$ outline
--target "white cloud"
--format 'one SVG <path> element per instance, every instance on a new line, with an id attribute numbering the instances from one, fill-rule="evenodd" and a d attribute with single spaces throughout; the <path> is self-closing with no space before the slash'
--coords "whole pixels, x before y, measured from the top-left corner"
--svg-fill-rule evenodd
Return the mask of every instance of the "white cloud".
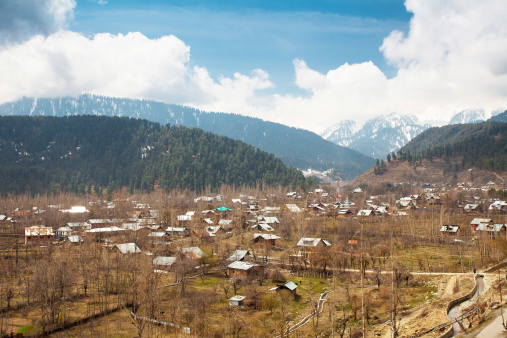
<path id="1" fill-rule="evenodd" d="M 296 84 L 310 93 L 308 97 L 277 96 L 275 108 L 269 112 L 276 120 L 318 131 L 340 120 L 353 119 L 363 124 L 368 118 L 392 112 L 417 115 L 421 120 L 449 120 L 454 113 L 466 109 L 483 108 L 489 112 L 507 107 L 507 22 L 505 18 L 507 3 L 503 1 L 472 1 L 408 0 L 405 7 L 414 14 L 407 34 L 395 30 L 385 39 L 380 49 L 388 61 L 398 68 L 397 75 L 389 80 L 372 62 L 351 65 L 345 64 L 324 74 L 308 68 L 303 61 L 295 60 Z"/>
<path id="2" fill-rule="evenodd" d="M 185 104 L 208 110 L 238 113 L 262 118 L 315 131 L 319 131 L 340 120 L 353 119 L 360 124 L 372 117 L 393 112 L 416 115 L 423 120 L 437 120 L 448 119 L 456 112 L 463 109 L 483 108 L 487 111 L 507 107 L 507 22 L 504 18 L 507 11 L 507 3 L 503 0 L 476 1 L 472 0 L 406 0 L 406 8 L 413 13 L 408 33 L 395 31 L 385 38 L 380 50 L 388 61 L 398 69 L 396 76 L 388 79 L 373 62 L 354 64 L 346 63 L 325 73 L 318 72 L 299 59 L 294 59 L 295 83 L 306 95 L 277 95 L 275 86 L 265 71 L 257 69 L 248 75 L 237 73 L 231 78 L 222 76 L 214 80 L 204 65 L 193 65 L 190 58 L 190 47 L 173 35 L 151 40 L 139 32 L 125 35 L 98 34 L 92 37 L 62 30 L 47 36 L 38 35 L 24 42 L 8 46 L 0 51 L 0 103 L 17 99 L 23 96 L 52 96 L 75 95 L 85 92 L 114 96 L 156 99 L 173 103 Z M 63 28 L 71 17 L 75 2 L 71 0 L 53 0 L 47 2 L 56 24 Z"/>
<path id="3" fill-rule="evenodd" d="M 36 36 L 24 43 L 0 51 L 0 73 L 2 77 L 0 84 L 0 102 L 14 100 L 22 96 L 52 96 L 75 95 L 85 92 L 114 96 L 143 97 L 172 100 L 180 96 L 184 90 L 185 80 L 189 58 L 189 47 L 174 36 L 167 36 L 157 39 L 150 39 L 139 33 L 130 33 L 126 35 L 97 34 L 91 39 L 77 33 L 66 31 L 61 31 L 46 37 Z"/>

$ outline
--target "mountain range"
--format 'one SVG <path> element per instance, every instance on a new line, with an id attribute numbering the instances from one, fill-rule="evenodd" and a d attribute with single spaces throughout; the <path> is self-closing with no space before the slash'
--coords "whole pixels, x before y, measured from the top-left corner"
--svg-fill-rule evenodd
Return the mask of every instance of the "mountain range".
<path id="1" fill-rule="evenodd" d="M 320 135 L 324 138 L 336 144 L 348 147 L 375 158 L 384 158 L 390 153 L 399 149 L 423 131 L 431 127 L 429 124 L 421 124 L 415 116 L 406 116 L 393 113 L 391 114 L 377 117 L 368 121 L 358 130 L 355 129 L 355 122 L 351 120 L 341 122 L 327 129 Z"/>
<path id="2" fill-rule="evenodd" d="M 197 128 L 244 142 L 274 155 L 279 158 L 286 164 L 303 170 L 310 169 L 322 171 L 332 169 L 333 176 L 338 170 L 344 180 L 352 179 L 375 165 L 374 159 L 355 150 L 340 146 L 323 139 L 318 135 L 306 130 L 288 127 L 284 125 L 242 115 L 201 111 L 193 108 L 154 101 L 107 97 L 85 94 L 75 98 L 70 97 L 58 98 L 24 98 L 14 102 L 0 105 L 0 115 L 61 116 L 86 115 L 111 116 L 121 116 L 135 118 L 140 118 L 159 123 Z"/>
<path id="3" fill-rule="evenodd" d="M 346 120 L 338 123 L 328 128 L 318 135 L 336 144 L 356 150 L 366 155 L 381 159 L 386 157 L 387 155 L 400 149 L 422 132 L 432 127 L 429 123 L 422 123 L 414 116 L 391 113 L 393 114 L 379 116 L 369 120 L 359 129 L 356 128 L 356 123 L 352 120 Z M 464 124 L 471 124 L 480 123 L 489 120 L 494 121 L 505 122 L 507 119 L 504 114 L 497 114 L 501 111 L 487 112 L 483 109 L 470 109 L 461 111 L 452 116 L 447 125 Z"/>

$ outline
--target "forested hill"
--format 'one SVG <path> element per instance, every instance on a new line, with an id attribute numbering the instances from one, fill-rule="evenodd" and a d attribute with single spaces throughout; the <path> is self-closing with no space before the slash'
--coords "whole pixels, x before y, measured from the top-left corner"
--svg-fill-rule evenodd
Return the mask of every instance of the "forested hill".
<path id="1" fill-rule="evenodd" d="M 95 189 L 106 188 L 110 191 L 126 185 L 129 191 L 136 189 L 147 191 L 152 190 L 156 184 L 165 190 L 186 189 L 200 192 L 207 187 L 216 188 L 222 184 L 254 186 L 258 184 L 280 185 L 292 188 L 305 186 L 306 180 L 300 171 L 288 167 L 278 158 L 244 143 L 194 128 L 162 126 L 157 123 L 131 118 L 87 116 L 55 117 L 0 116 L 0 191 L 4 193 L 29 191 L 34 192 L 49 190 L 54 191 L 61 189 L 81 193 Z"/>
<path id="2" fill-rule="evenodd" d="M 220 135 L 243 141 L 253 146 L 273 154 L 282 160 L 285 164 L 302 169 L 328 170 L 339 171 L 343 179 L 348 180 L 361 174 L 375 164 L 374 159 L 351 149 L 336 145 L 307 130 L 293 128 L 277 123 L 270 122 L 255 118 L 233 114 L 205 112 L 193 108 L 153 101 L 106 97 L 85 94 L 75 98 L 68 97 L 60 98 L 24 98 L 18 101 L 0 105 L 0 115 L 62 116 L 77 115 L 124 116 L 145 119 L 163 124 L 180 125 L 199 128 Z"/>
<path id="3" fill-rule="evenodd" d="M 473 166 L 483 169 L 498 171 L 502 171 L 507 170 L 507 123 L 495 122 L 485 122 L 478 124 L 460 124 L 428 129 L 412 140 L 398 152 L 398 156 L 401 160 L 405 159 L 413 162 L 423 159 L 441 158 L 447 161 L 455 161 L 459 159 L 459 167 L 466 168 Z"/>

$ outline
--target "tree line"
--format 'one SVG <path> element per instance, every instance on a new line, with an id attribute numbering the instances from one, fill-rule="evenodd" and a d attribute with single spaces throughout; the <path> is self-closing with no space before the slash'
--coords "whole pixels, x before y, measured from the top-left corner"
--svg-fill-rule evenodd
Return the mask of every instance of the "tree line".
<path id="1" fill-rule="evenodd" d="M 77 193 L 102 193 L 105 188 L 109 193 L 121 187 L 127 187 L 129 191 L 150 192 L 157 186 L 168 191 L 175 189 L 186 189 L 199 192 L 209 188 L 217 188 L 224 184 L 236 186 L 277 185 L 293 188 L 300 187 L 304 189 L 310 182 L 298 170 L 288 167 L 278 158 L 244 143 L 197 129 L 178 126 L 162 125 L 150 121 L 120 117 L 81 116 L 51 117 L 9 116 L 0 118 L 0 192 L 6 193 L 71 191 Z"/>

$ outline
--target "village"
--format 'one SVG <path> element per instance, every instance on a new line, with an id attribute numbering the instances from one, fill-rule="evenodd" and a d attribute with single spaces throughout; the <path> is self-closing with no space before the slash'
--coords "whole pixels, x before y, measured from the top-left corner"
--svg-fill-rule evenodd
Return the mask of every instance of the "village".
<path id="1" fill-rule="evenodd" d="M 129 195 L 125 191 L 102 197 L 73 195 L 4 197 L 1 202 L 0 229 L 1 246 L 0 333 L 5 334 L 72 336 L 179 336 L 183 335 L 248 337 L 253 336 L 353 336 L 365 332 L 366 336 L 403 335 L 421 333 L 448 322 L 446 305 L 453 299 L 468 294 L 473 287 L 475 272 L 485 272 L 486 290 L 480 309 L 467 323 L 467 328 L 475 327 L 485 315 L 504 300 L 496 290 L 506 281 L 502 263 L 507 256 L 507 202 L 490 194 L 502 188 L 493 182 L 477 187 L 464 183 L 446 185 L 398 183 L 381 193 L 380 187 L 345 187 L 337 193 L 333 187 L 323 186 L 308 192 L 292 192 L 269 188 L 238 190 L 224 186 L 218 193 L 197 194 L 181 192 Z M 426 335 L 438 337 L 448 326 Z"/>

